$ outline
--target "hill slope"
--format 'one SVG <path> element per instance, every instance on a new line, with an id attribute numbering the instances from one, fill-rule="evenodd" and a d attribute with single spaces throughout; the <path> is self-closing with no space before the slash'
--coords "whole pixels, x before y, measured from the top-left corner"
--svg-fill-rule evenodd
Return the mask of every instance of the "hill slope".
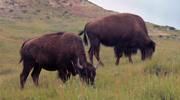
<path id="1" fill-rule="evenodd" d="M 66 27 L 68 23 L 72 23 L 80 21 L 83 24 L 80 30 L 82 30 L 84 25 L 87 21 L 92 20 L 92 19 L 117 13 L 112 11 L 106 10 L 92 3 L 87 0 L 1 0 L 0 3 L 0 17 L 4 20 L 14 20 L 13 23 L 17 21 L 18 20 L 25 20 L 31 23 L 35 20 L 38 22 L 39 20 L 44 21 L 44 23 L 50 22 L 55 24 L 51 26 L 58 26 L 58 24 L 65 24 Z M 149 34 L 152 35 L 179 35 L 180 31 L 177 30 L 172 27 L 166 26 L 161 26 L 155 25 L 151 23 L 146 23 L 148 27 Z M 71 31 L 71 27 L 70 30 L 68 31 Z M 55 29 L 58 31 L 60 30 Z"/>
<path id="2" fill-rule="evenodd" d="M 29 14 L 35 15 L 39 13 L 46 15 L 50 15 L 57 16 L 57 14 L 64 13 L 70 13 L 78 17 L 89 18 L 95 18 L 108 15 L 111 14 L 116 13 L 116 12 L 104 10 L 103 8 L 99 7 L 96 5 L 86 0 L 1 0 L 0 3 L 0 14 L 7 17 L 7 15 L 12 16 L 26 16 Z"/>

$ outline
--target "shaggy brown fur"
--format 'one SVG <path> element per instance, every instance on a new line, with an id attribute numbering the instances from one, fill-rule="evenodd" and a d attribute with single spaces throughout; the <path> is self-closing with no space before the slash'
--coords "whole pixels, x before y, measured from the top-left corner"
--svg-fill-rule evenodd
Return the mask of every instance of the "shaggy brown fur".
<path id="1" fill-rule="evenodd" d="M 38 78 L 42 68 L 47 70 L 52 71 L 58 70 L 59 76 L 64 83 L 67 79 L 67 76 L 71 76 L 68 73 L 75 75 L 78 73 L 81 77 L 85 77 L 86 80 L 90 80 L 92 85 L 93 83 L 94 85 L 94 80 L 96 73 L 96 68 L 94 68 L 92 64 L 88 63 L 86 57 L 82 39 L 76 34 L 68 32 L 58 32 L 60 33 L 55 33 L 42 36 L 31 39 L 28 40 L 24 42 L 20 51 L 21 57 L 20 63 L 21 62 L 23 61 L 23 69 L 21 74 L 20 75 L 20 80 L 21 88 L 23 89 L 27 78 L 32 68 L 34 68 L 32 73 L 31 75 L 36 86 L 38 86 Z M 77 61 L 78 57 L 80 59 L 79 61 L 83 68 L 78 68 L 77 65 Z"/>
<path id="2" fill-rule="evenodd" d="M 127 13 L 122 13 L 124 14 L 116 14 L 100 18 L 92 20 L 86 24 L 84 30 L 78 35 L 82 35 L 84 32 L 84 41 L 86 45 L 88 44 L 86 36 L 87 33 L 90 43 L 91 43 L 90 48 L 88 52 L 91 63 L 93 63 L 93 56 L 94 54 L 98 61 L 99 59 L 100 61 L 99 53 L 100 47 L 100 43 L 101 43 L 106 46 L 109 46 L 114 47 L 114 50 L 117 58 L 116 63 L 117 66 L 119 64 L 119 60 L 123 53 L 124 52 L 126 56 L 130 57 L 129 58 L 129 61 L 132 62 L 131 55 L 134 52 L 132 51 L 136 51 L 137 53 L 137 49 L 140 49 L 141 50 L 142 58 L 140 59 L 145 60 L 145 58 L 151 58 L 152 55 L 155 50 L 155 43 L 150 39 L 148 35 L 147 30 L 145 23 L 142 18 L 136 15 Z M 99 65 L 103 65 L 102 61 Z"/>

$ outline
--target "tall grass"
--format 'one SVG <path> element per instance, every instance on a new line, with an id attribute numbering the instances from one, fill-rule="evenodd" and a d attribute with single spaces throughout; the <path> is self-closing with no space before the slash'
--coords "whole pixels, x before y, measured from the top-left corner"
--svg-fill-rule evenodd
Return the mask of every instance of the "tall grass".
<path id="1" fill-rule="evenodd" d="M 73 75 L 64 85 L 61 80 L 57 78 L 57 71 L 51 71 L 53 72 L 42 70 L 39 79 L 39 85 L 36 89 L 30 74 L 27 80 L 23 91 L 20 88 L 19 76 L 22 70 L 22 64 L 18 64 L 20 58 L 19 51 L 24 40 L 20 38 L 14 38 L 8 39 L 3 36 L 14 37 L 23 37 L 30 38 L 48 33 L 43 31 L 48 27 L 53 30 L 57 28 L 50 25 L 38 26 L 40 24 L 44 24 L 44 21 L 38 21 L 41 23 L 33 22 L 36 26 L 37 23 L 37 31 L 33 35 L 30 29 L 21 27 L 17 26 L 21 29 L 16 30 L 7 25 L 3 25 L 3 31 L 0 31 L 0 100 L 35 100 L 33 99 L 39 100 L 43 99 L 50 100 L 50 99 L 61 100 L 84 100 L 82 99 L 89 100 L 128 100 L 126 99 L 133 100 L 179 100 L 180 98 L 179 94 L 180 94 L 180 57 L 180 45 L 178 45 L 180 41 L 176 40 L 166 40 L 157 38 L 153 41 L 161 43 L 156 46 L 156 50 L 153 55 L 152 60 L 141 61 L 141 55 L 139 50 L 137 56 L 132 56 L 133 64 L 128 62 L 128 58 L 123 57 L 120 59 L 120 63 L 117 67 L 115 64 L 116 59 L 114 53 L 113 48 L 107 47 L 101 45 L 100 56 L 104 64 L 104 67 L 98 67 L 97 72 L 95 79 L 95 87 L 89 86 L 80 81 L 78 76 L 73 77 Z M 70 28 L 72 32 L 78 33 L 78 30 L 82 30 L 84 24 L 87 20 L 82 21 L 84 22 L 78 22 L 74 24 L 67 22 L 69 26 L 61 28 L 64 30 L 69 30 Z M 86 54 L 90 46 L 85 46 Z M 94 59 L 94 63 L 97 64 L 95 57 Z M 11 40 L 18 40 L 15 42 Z M 72 29 L 73 25 L 74 29 Z M 11 30 L 9 31 L 9 27 Z M 13 34 L 18 33 L 20 34 Z M 65 22 L 62 23 L 65 24 Z"/>

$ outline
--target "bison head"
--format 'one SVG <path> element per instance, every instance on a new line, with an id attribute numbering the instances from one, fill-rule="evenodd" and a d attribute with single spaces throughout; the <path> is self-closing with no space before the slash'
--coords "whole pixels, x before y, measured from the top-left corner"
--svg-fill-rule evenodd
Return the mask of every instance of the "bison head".
<path id="1" fill-rule="evenodd" d="M 80 78 L 84 79 L 82 80 L 85 81 L 88 85 L 90 80 L 91 85 L 94 85 L 94 79 L 96 75 L 96 69 L 98 68 L 100 61 L 99 62 L 95 67 L 90 63 L 88 62 L 84 63 L 86 64 L 80 65 L 79 60 L 79 59 L 78 57 L 77 65 L 79 72 L 78 71 Z"/>
<path id="2" fill-rule="evenodd" d="M 147 58 L 151 59 L 152 55 L 155 51 L 155 48 L 156 44 L 152 41 L 151 41 L 148 48 L 147 53 Z"/>
<path id="3" fill-rule="evenodd" d="M 142 58 L 140 59 L 145 60 L 145 58 L 151 59 L 152 55 L 155 51 L 155 48 L 156 44 L 152 41 L 151 41 L 148 46 L 144 49 L 141 50 Z"/>

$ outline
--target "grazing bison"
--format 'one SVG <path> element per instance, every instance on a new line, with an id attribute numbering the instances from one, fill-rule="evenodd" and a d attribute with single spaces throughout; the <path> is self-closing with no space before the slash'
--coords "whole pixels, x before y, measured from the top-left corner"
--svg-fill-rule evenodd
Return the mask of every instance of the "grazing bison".
<path id="1" fill-rule="evenodd" d="M 88 62 L 87 61 L 83 44 L 82 39 L 77 35 L 73 33 L 67 32 L 58 32 L 60 33 L 55 33 L 42 36 L 31 39 L 28 40 L 24 42 L 20 51 L 21 57 L 20 64 L 23 60 L 23 69 L 21 74 L 20 75 L 20 80 L 21 88 L 23 89 L 27 78 L 32 68 L 34 68 L 32 73 L 31 75 L 33 80 L 35 84 L 35 86 L 38 86 L 38 78 L 42 68 L 46 70 L 53 71 L 58 70 L 58 74 L 62 81 L 65 82 L 70 74 L 74 75 L 79 74 L 79 76 L 89 83 L 89 79 L 91 83 L 92 86 L 94 83 L 94 79 L 96 75 L 96 68 L 97 68 L 99 64 L 95 67 L 90 63 Z"/>
<path id="2" fill-rule="evenodd" d="M 142 18 L 136 15 L 127 13 L 124 13 L 120 14 L 116 14 L 100 18 L 95 19 L 87 23 L 83 31 L 78 34 L 81 35 L 84 33 L 84 41 L 87 46 L 88 44 L 86 35 L 87 33 L 90 43 L 90 48 L 88 52 L 91 63 L 93 64 L 93 55 L 95 56 L 97 60 L 100 60 L 99 54 L 100 47 L 100 43 L 101 43 L 106 46 L 109 46 L 114 47 L 114 51 L 117 58 L 116 63 L 117 66 L 119 64 L 119 60 L 123 53 L 125 54 L 125 56 L 129 57 L 129 62 L 132 62 L 131 56 L 132 54 L 136 54 L 138 49 L 142 50 L 141 51 L 141 59 L 144 60 L 146 59 L 144 58 L 151 58 L 152 55 L 155 50 L 155 43 L 149 38 L 147 30 L 145 23 Z M 100 61 L 100 65 L 102 65 L 103 67 L 103 63 Z"/>

